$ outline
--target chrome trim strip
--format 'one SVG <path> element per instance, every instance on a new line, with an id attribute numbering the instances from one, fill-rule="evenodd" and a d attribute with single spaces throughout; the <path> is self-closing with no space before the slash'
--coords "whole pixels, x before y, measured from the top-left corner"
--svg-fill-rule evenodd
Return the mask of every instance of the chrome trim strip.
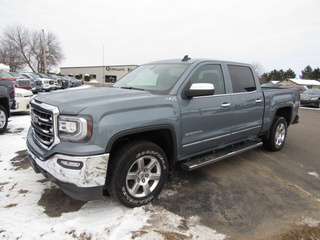
<path id="1" fill-rule="evenodd" d="M 225 96 L 241 95 L 246 94 L 250 94 L 258 92 L 256 89 L 255 91 L 247 92 L 231 93 L 213 94 L 215 95 L 201 96 L 195 97 L 192 99 L 208 98 L 214 97 Z"/>
<path id="2" fill-rule="evenodd" d="M 237 131 L 231 134 L 233 135 L 244 132 L 256 129 L 261 128 L 261 126 L 256 126 L 254 127 L 248 128 L 243 130 Z"/>
<path id="3" fill-rule="evenodd" d="M 255 126 L 257 127 L 253 127 L 238 131 L 233 133 L 227 134 L 212 138 L 207 139 L 200 141 L 195 142 L 183 145 L 183 148 L 188 147 L 202 143 L 208 142 L 211 141 L 225 137 L 231 136 L 237 134 L 248 131 L 253 130 L 259 128 L 261 128 L 261 126 Z"/>
<path id="4" fill-rule="evenodd" d="M 195 145 L 206 142 L 218 139 L 229 136 L 233 135 L 231 134 L 226 134 L 224 135 L 223 135 L 216 137 L 200 141 L 196 142 L 183 145 L 183 149 L 185 147 L 187 147 Z"/>

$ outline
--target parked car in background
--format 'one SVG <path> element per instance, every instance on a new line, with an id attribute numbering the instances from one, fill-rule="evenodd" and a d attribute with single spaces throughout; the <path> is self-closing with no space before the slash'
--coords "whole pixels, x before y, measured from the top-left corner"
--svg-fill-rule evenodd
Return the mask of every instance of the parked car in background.
<path id="1" fill-rule="evenodd" d="M 35 73 L 37 74 L 43 79 L 45 79 L 45 84 L 48 84 L 50 89 L 50 90 L 43 89 L 46 91 L 56 90 L 58 88 L 56 82 L 55 84 L 55 79 L 54 79 L 49 75 L 42 73 Z"/>
<path id="2" fill-rule="evenodd" d="M 300 93 L 302 93 L 308 89 L 306 86 L 301 85 L 297 85 L 296 88 L 298 88 Z"/>
<path id="3" fill-rule="evenodd" d="M 315 107 L 320 108 L 320 89 L 309 89 L 301 93 L 301 105 L 307 106 L 311 106 Z"/>
<path id="4" fill-rule="evenodd" d="M 26 77 L 21 74 L 14 72 L 9 72 L 10 76 L 11 74 L 12 76 L 17 78 L 15 82 L 16 87 L 28 90 L 32 90 L 31 82 L 29 78 Z"/>
<path id="5" fill-rule="evenodd" d="M 30 80 L 32 89 L 32 92 L 35 93 L 42 92 L 43 90 L 42 81 L 38 79 L 39 77 L 39 76 L 33 73 L 23 73 L 20 75 L 22 75 Z"/>
<path id="6" fill-rule="evenodd" d="M 58 79 L 59 86 L 61 86 L 61 89 L 64 89 L 69 87 L 69 81 L 68 80 L 63 78 L 64 77 L 62 77 Z"/>
<path id="7" fill-rule="evenodd" d="M 22 75 L 29 76 L 30 79 L 31 78 L 36 79 L 41 81 L 42 89 L 42 90 L 46 91 L 50 91 L 54 89 L 54 80 L 43 75 L 42 76 L 38 73 L 31 72 L 27 73 L 29 72 L 25 73 L 21 73 L 24 74 Z"/>
<path id="8" fill-rule="evenodd" d="M 19 88 L 17 88 L 16 87 L 15 92 L 16 108 L 10 111 L 13 113 L 20 112 L 24 112 L 29 111 L 30 107 L 30 101 L 33 97 L 33 95 L 32 91 L 27 90 Z"/>
<path id="9" fill-rule="evenodd" d="M 3 71 L 0 71 L 0 80 L 8 80 L 13 81 L 14 86 L 16 84 L 16 80 L 19 78 L 13 76 L 7 72 Z"/>
<path id="10" fill-rule="evenodd" d="M 4 80 L 0 79 L 0 133 L 4 132 L 6 130 L 8 122 L 8 118 L 10 118 L 11 110 L 15 108 L 15 97 L 14 93 L 15 89 L 14 86 L 13 81 L 9 80 Z M 0 71 L 0 75 L 2 72 L 4 71 Z"/>

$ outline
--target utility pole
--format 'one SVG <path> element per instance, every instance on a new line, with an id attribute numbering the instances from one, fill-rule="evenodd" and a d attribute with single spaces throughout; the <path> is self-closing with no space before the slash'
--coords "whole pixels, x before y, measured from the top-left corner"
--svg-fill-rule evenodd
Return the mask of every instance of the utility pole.
<path id="1" fill-rule="evenodd" d="M 44 29 L 42 29 L 43 43 L 43 47 L 44 61 L 44 69 L 46 75 L 47 73 L 47 69 L 46 54 L 46 47 L 45 38 Z"/>
<path id="2" fill-rule="evenodd" d="M 102 64 L 103 66 L 102 65 L 103 70 L 103 74 L 102 78 L 103 84 L 103 88 L 105 85 L 105 76 L 104 67 L 105 69 L 104 62 L 104 44 L 103 47 L 103 51 L 102 49 L 103 55 L 102 63 L 104 64 Z"/>

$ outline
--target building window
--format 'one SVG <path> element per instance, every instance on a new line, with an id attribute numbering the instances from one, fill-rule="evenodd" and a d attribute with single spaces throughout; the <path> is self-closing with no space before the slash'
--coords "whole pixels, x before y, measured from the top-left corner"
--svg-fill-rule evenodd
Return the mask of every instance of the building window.
<path id="1" fill-rule="evenodd" d="M 115 83 L 117 80 L 117 76 L 113 75 L 105 75 L 105 83 Z"/>

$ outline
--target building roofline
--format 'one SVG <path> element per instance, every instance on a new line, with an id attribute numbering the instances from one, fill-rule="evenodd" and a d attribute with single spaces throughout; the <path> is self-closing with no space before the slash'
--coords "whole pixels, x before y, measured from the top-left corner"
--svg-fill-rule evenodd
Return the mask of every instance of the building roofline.
<path id="1" fill-rule="evenodd" d="M 72 69 L 77 68 L 94 68 L 109 67 L 123 67 L 136 66 L 140 66 L 135 64 L 130 65 L 126 64 L 128 65 L 107 65 L 101 66 L 103 65 L 97 66 L 85 66 L 69 67 L 60 67 L 60 69 L 67 69 L 74 68 Z"/>

